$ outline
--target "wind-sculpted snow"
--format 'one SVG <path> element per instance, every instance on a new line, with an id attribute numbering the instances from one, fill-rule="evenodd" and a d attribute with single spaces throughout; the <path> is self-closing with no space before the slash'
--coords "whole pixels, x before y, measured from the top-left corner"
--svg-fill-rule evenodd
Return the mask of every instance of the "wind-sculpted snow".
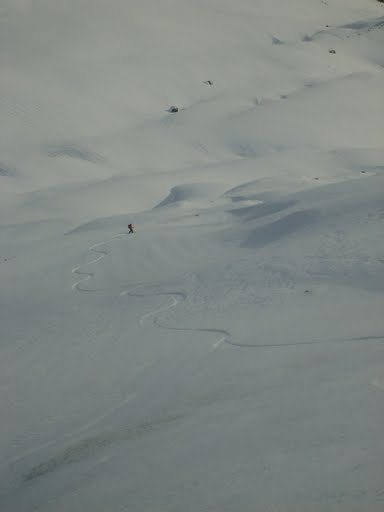
<path id="1" fill-rule="evenodd" d="M 352 31 L 352 35 L 357 36 L 371 32 L 371 31 L 380 30 L 384 27 L 384 17 L 379 17 L 374 19 L 368 20 L 362 20 L 348 23 L 341 25 L 337 27 L 328 27 L 328 28 L 317 32 L 311 36 L 305 36 L 304 41 L 309 42 L 317 39 L 318 38 L 329 36 L 341 39 L 345 37 L 350 37 Z"/>
<path id="2" fill-rule="evenodd" d="M 361 34 L 361 31 L 370 31 L 376 29 L 382 29 L 384 26 L 384 16 L 378 18 L 369 20 L 364 20 L 348 23 L 342 26 L 341 28 L 356 30 L 360 32 Z"/>
<path id="3" fill-rule="evenodd" d="M 13 176 L 16 174 L 14 169 L 10 166 L 1 162 L 0 163 L 0 177 L 3 176 Z"/>
<path id="4" fill-rule="evenodd" d="M 91 437 L 86 437 L 78 442 L 71 445 L 62 452 L 32 468 L 29 472 L 24 475 L 24 480 L 28 482 L 61 469 L 66 466 L 73 464 L 98 453 L 110 446 L 114 444 L 126 442 L 149 434 L 154 430 L 170 423 L 175 422 L 182 418 L 176 415 L 165 415 L 165 416 L 145 421 L 137 425 L 128 426 L 119 431 L 107 431 Z"/>
<path id="5" fill-rule="evenodd" d="M 203 202 L 208 203 L 212 198 L 216 199 L 225 189 L 225 185 L 221 183 L 209 183 L 205 182 L 203 183 L 197 183 L 181 185 L 172 188 L 168 196 L 155 207 L 158 208 L 166 206 L 182 205 L 190 203 L 191 206 L 201 205 Z"/>
<path id="6" fill-rule="evenodd" d="M 245 242 L 245 246 L 255 248 L 262 247 L 270 243 L 278 241 L 284 237 L 289 237 L 293 236 L 295 232 L 304 229 L 308 229 L 315 223 L 319 216 L 319 212 L 313 209 L 293 212 L 279 219 L 257 228 L 250 235 Z"/>
<path id="7" fill-rule="evenodd" d="M 383 277 L 384 103 L 383 4 L 375 0 L 207 1 L 173 0 L 50 1 L 2 0 L 0 16 L 0 512 L 194 512 L 198 511 L 279 512 L 383 512 Z"/>
<path id="8" fill-rule="evenodd" d="M 55 144 L 51 144 L 46 147 L 47 155 L 52 158 L 59 157 L 66 157 L 75 159 L 84 160 L 93 163 L 101 162 L 105 159 L 100 155 L 76 144 L 67 143 L 63 143 L 59 144 L 57 143 Z"/>
<path id="9" fill-rule="evenodd" d="M 274 214 L 292 207 L 296 204 L 296 201 L 291 199 L 281 200 L 270 200 L 266 199 L 266 201 L 259 205 L 236 209 L 230 210 L 233 214 L 240 217 L 245 220 L 253 219 L 257 219 Z"/>

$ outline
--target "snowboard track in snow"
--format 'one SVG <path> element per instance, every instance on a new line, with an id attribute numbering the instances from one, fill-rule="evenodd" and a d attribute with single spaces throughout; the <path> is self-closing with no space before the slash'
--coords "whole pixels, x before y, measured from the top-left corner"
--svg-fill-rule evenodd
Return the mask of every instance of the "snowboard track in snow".
<path id="1" fill-rule="evenodd" d="M 210 333 L 222 335 L 220 339 L 213 344 L 214 349 L 218 348 L 223 343 L 229 340 L 231 336 L 229 332 L 223 329 L 215 328 L 199 328 L 177 327 L 171 327 L 160 322 L 159 315 L 177 306 L 181 300 L 185 301 L 187 297 L 187 293 L 180 291 L 163 291 L 147 294 L 132 293 L 133 290 L 142 287 L 146 286 L 146 284 L 141 284 L 132 289 L 121 292 L 120 296 L 146 297 L 151 296 L 171 296 L 171 303 L 149 312 L 141 316 L 139 324 L 144 325 L 145 318 L 154 317 L 153 324 L 157 327 L 163 329 L 175 331 L 194 332 Z"/>
<path id="2" fill-rule="evenodd" d="M 88 289 L 79 287 L 80 284 L 88 280 L 94 276 L 95 272 L 91 271 L 82 270 L 83 268 L 95 263 L 99 261 L 106 256 L 110 252 L 106 249 L 98 249 L 98 247 L 103 246 L 107 246 L 107 244 L 112 242 L 116 240 L 122 239 L 127 235 L 117 235 L 109 240 L 101 242 L 94 244 L 88 248 L 88 252 L 93 252 L 98 255 L 97 258 L 75 267 L 72 269 L 71 273 L 86 277 L 83 277 L 72 285 L 72 290 L 75 290 L 83 292 L 91 292 L 97 290 Z"/>
<path id="3" fill-rule="evenodd" d="M 187 300 L 187 293 L 183 291 L 161 291 L 145 293 L 132 293 L 138 289 L 151 286 L 153 290 L 154 285 L 150 283 L 139 283 L 132 288 L 122 291 L 119 296 L 145 297 L 166 296 L 171 296 L 171 303 L 144 314 L 139 318 L 140 325 L 144 325 L 145 320 L 150 317 L 154 317 L 152 324 L 158 328 L 174 331 L 196 332 L 220 334 L 221 338 L 212 345 L 214 350 L 224 343 L 230 346 L 240 348 L 282 348 L 303 345 L 303 346 L 323 344 L 347 343 L 370 342 L 384 342 L 384 335 L 369 335 L 350 337 L 329 338 L 305 340 L 301 340 L 292 342 L 260 343 L 251 344 L 232 341 L 230 332 L 224 329 L 212 328 L 172 327 L 161 323 L 159 315 L 177 306 L 182 301 Z M 73 268 L 71 273 L 86 277 L 83 277 L 72 285 L 72 290 L 76 290 L 82 292 L 91 292 L 95 290 L 79 287 L 80 284 L 90 279 L 94 276 L 95 272 L 82 269 L 99 261 L 110 252 L 106 249 L 98 249 L 98 247 L 105 246 L 114 241 L 125 238 L 128 234 L 120 234 L 108 240 L 96 243 L 89 247 L 88 250 L 98 255 L 95 259 Z"/>
<path id="4" fill-rule="evenodd" d="M 276 348 L 289 347 L 303 345 L 332 344 L 337 343 L 341 343 L 372 342 L 380 342 L 384 341 L 384 335 L 374 335 L 370 336 L 347 337 L 343 338 L 315 339 L 312 340 L 304 341 L 271 343 L 250 344 L 233 342 L 230 340 L 226 340 L 226 343 L 233 346 L 243 348 Z"/>
<path id="5" fill-rule="evenodd" d="M 154 316 L 153 325 L 159 328 L 177 331 L 214 333 L 222 335 L 220 339 L 213 344 L 213 348 L 216 349 L 223 343 L 230 339 L 230 333 L 226 330 L 215 328 L 183 328 L 166 326 L 161 324 L 157 316 L 158 315 L 178 305 L 181 298 L 184 302 L 188 296 L 185 292 L 177 291 L 164 291 L 146 294 L 132 293 L 135 289 L 142 288 L 150 283 L 142 283 L 130 289 L 120 293 L 120 296 L 147 297 L 150 296 L 171 296 L 172 303 L 144 314 L 140 319 L 140 324 L 143 325 L 146 318 Z M 72 285 L 72 289 L 81 292 L 96 292 L 97 290 L 80 287 L 81 284 L 89 280 L 95 275 L 94 271 L 87 270 L 83 269 L 95 263 L 96 263 L 106 256 L 110 252 L 105 248 L 98 249 L 106 246 L 113 241 L 125 238 L 129 234 L 125 234 L 115 236 L 108 240 L 96 243 L 92 245 L 88 248 L 88 252 L 96 253 L 97 257 L 92 260 L 77 266 L 72 269 L 72 273 L 83 277 L 77 281 Z"/>
<path id="6" fill-rule="evenodd" d="M 154 316 L 153 324 L 157 327 L 168 330 L 179 331 L 200 332 L 221 334 L 222 336 L 213 346 L 214 349 L 219 347 L 222 343 L 239 348 L 279 348 L 303 345 L 331 344 L 336 343 L 376 342 L 380 342 L 384 341 L 384 335 L 374 335 L 338 338 L 328 338 L 297 341 L 293 342 L 263 343 L 250 344 L 232 341 L 230 332 L 224 329 L 212 328 L 193 328 L 171 327 L 160 322 L 159 315 L 177 306 L 180 302 L 179 297 L 185 301 L 187 297 L 186 292 L 176 291 L 165 291 L 148 294 L 132 293 L 132 291 L 141 287 L 148 286 L 148 284 L 144 283 L 134 287 L 133 289 L 121 292 L 121 296 L 145 297 L 154 296 L 171 296 L 172 302 L 155 310 L 148 312 L 141 316 L 140 323 L 143 326 L 145 319 Z"/>

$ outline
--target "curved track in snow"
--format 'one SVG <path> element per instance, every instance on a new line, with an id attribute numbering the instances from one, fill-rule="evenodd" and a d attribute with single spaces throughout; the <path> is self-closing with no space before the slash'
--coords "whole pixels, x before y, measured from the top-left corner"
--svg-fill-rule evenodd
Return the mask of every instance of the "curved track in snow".
<path id="1" fill-rule="evenodd" d="M 140 323 L 142 326 L 147 318 L 154 317 L 153 324 L 159 328 L 170 330 L 189 332 L 201 332 L 218 334 L 222 336 L 213 344 L 213 349 L 218 348 L 221 344 L 230 340 L 230 334 L 227 330 L 212 328 L 183 328 L 166 326 L 161 324 L 158 315 L 177 306 L 181 300 L 185 301 L 187 296 L 185 292 L 178 291 L 147 293 L 133 293 L 133 291 L 148 285 L 148 283 L 142 283 L 132 288 L 121 292 L 120 296 L 148 297 L 149 296 L 171 296 L 171 303 L 144 314 L 140 318 Z M 80 285 L 93 277 L 95 273 L 94 271 L 86 270 L 87 267 L 99 261 L 109 253 L 108 249 L 98 248 L 105 246 L 109 243 L 122 238 L 128 235 L 118 235 L 110 239 L 94 244 L 88 248 L 88 251 L 95 253 L 98 256 L 92 260 L 77 266 L 72 269 L 72 273 L 83 277 L 72 285 L 72 289 L 81 292 L 88 292 L 97 291 L 92 289 L 82 288 Z"/>
<path id="2" fill-rule="evenodd" d="M 365 342 L 384 342 L 384 335 L 372 335 L 352 337 L 304 340 L 285 343 L 281 342 L 275 343 L 264 343 L 250 344 L 231 341 L 231 335 L 227 330 L 215 328 L 190 328 L 172 327 L 162 324 L 158 315 L 175 307 L 180 303 L 180 298 L 185 301 L 187 296 L 185 292 L 176 291 L 158 292 L 149 294 L 131 293 L 136 289 L 146 286 L 146 282 L 128 290 L 119 293 L 122 297 L 128 295 L 137 297 L 160 296 L 171 296 L 171 302 L 166 305 L 142 315 L 139 322 L 142 326 L 147 318 L 154 317 L 153 325 L 163 329 L 178 331 L 201 332 L 221 334 L 221 338 L 213 344 L 213 349 L 218 348 L 223 342 L 231 346 L 241 348 L 282 348 L 302 345 L 304 346 L 320 344 L 348 343 Z"/>
<path id="3" fill-rule="evenodd" d="M 140 323 L 142 326 L 147 318 L 154 317 L 152 324 L 159 328 L 168 330 L 190 332 L 200 332 L 218 334 L 222 336 L 213 345 L 213 349 L 218 348 L 221 344 L 230 340 L 230 333 L 226 330 L 215 328 L 192 328 L 170 327 L 161 323 L 158 315 L 175 307 L 182 301 L 186 301 L 187 295 L 185 292 L 177 291 L 170 291 L 158 292 L 146 294 L 132 293 L 134 289 L 137 289 L 146 285 L 147 284 L 141 284 L 132 289 L 127 290 L 120 293 L 120 296 L 148 297 L 149 296 L 171 296 L 171 302 L 159 308 L 144 314 L 140 317 Z"/>
<path id="4" fill-rule="evenodd" d="M 159 315 L 177 306 L 181 301 L 185 301 L 187 297 L 187 293 L 180 291 L 163 291 L 144 293 L 132 293 L 136 290 L 148 286 L 154 286 L 149 283 L 141 283 L 131 288 L 121 292 L 120 296 L 144 297 L 157 296 L 171 296 L 171 302 L 154 310 L 146 313 L 141 316 L 139 322 L 143 326 L 147 318 L 154 317 L 152 324 L 158 328 L 176 331 L 214 333 L 222 336 L 212 345 L 214 350 L 224 343 L 234 347 L 243 348 L 282 348 L 302 345 L 304 346 L 320 344 L 368 342 L 384 342 L 384 335 L 370 335 L 353 337 L 320 339 L 304 340 L 285 343 L 284 342 L 270 343 L 260 343 L 250 344 L 231 341 L 231 335 L 227 330 L 215 328 L 192 328 L 172 327 L 165 325 L 160 322 Z M 116 240 L 124 238 L 127 235 L 117 235 L 111 239 L 91 245 L 88 249 L 98 255 L 95 259 L 73 268 L 72 273 L 83 277 L 72 285 L 72 290 L 88 292 L 96 291 L 79 287 L 80 284 L 88 280 L 94 275 L 94 271 L 84 270 L 82 269 L 99 261 L 108 254 L 108 250 L 98 248 Z"/>
<path id="5" fill-rule="evenodd" d="M 103 246 L 113 241 L 124 238 L 127 235 L 117 235 L 111 239 L 106 241 L 96 243 L 89 247 L 88 250 L 89 251 L 99 255 L 95 259 L 75 267 L 72 269 L 72 273 L 81 276 L 86 276 L 83 277 L 72 285 L 72 290 L 82 291 L 86 292 L 95 291 L 84 288 L 80 288 L 79 285 L 94 276 L 94 272 L 85 270 L 81 270 L 90 265 L 99 261 L 107 255 L 108 251 L 105 249 L 98 249 L 98 247 Z"/>
<path id="6" fill-rule="evenodd" d="M 277 343 L 270 343 L 250 344 L 233 342 L 230 340 L 226 340 L 226 343 L 233 346 L 243 348 L 276 348 L 289 347 L 303 345 L 307 345 L 343 343 L 347 343 L 366 342 L 371 341 L 380 342 L 384 341 L 384 335 L 373 335 L 371 336 L 365 336 L 340 338 L 318 339 L 298 341 L 285 343 L 281 342 Z"/>

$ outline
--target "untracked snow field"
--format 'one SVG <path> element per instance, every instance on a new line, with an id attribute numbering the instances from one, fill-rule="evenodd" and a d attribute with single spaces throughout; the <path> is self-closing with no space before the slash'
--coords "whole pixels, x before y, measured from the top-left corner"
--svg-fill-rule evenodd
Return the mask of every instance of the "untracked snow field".
<path id="1" fill-rule="evenodd" d="M 384 504 L 384 4 L 374 0 L 89 0 L 1 0 L 0 17 L 0 512 L 383 512 Z M 127 223 L 134 223 L 135 233 L 128 234 Z"/>

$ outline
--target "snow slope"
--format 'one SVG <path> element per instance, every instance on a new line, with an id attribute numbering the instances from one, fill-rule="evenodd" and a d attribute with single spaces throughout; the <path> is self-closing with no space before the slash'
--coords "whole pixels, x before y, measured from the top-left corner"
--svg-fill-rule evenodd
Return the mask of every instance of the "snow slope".
<path id="1" fill-rule="evenodd" d="M 324 512 L 382 511 L 384 507 L 382 430 L 384 389 L 383 342 L 384 101 L 384 6 L 373 0 L 295 0 L 287 3 L 258 0 L 110 0 L 69 0 L 59 3 L 46 0 L 3 0 L 0 10 L 0 410 L 0 509 L 9 512 L 140 512 L 155 511 Z M 133 222 L 137 233 L 127 235 L 127 223 Z M 178 113 L 167 112 L 172 104 L 180 108 Z"/>

